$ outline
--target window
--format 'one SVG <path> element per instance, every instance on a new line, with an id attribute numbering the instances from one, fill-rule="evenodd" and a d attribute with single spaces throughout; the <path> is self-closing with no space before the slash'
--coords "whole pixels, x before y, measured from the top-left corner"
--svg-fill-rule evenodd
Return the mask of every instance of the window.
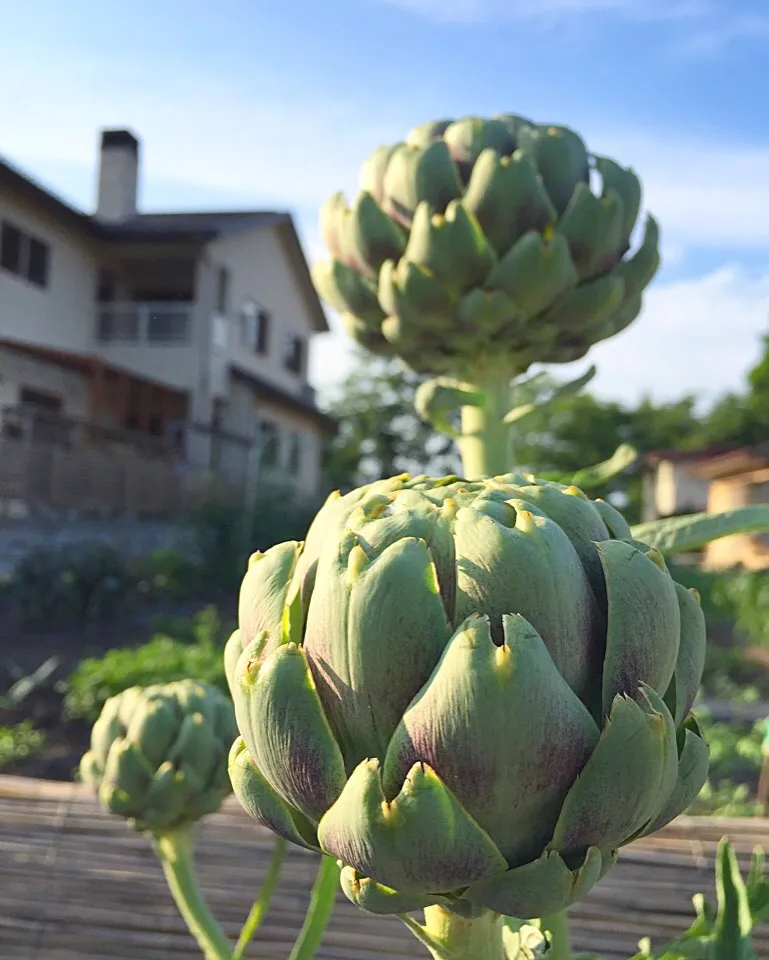
<path id="1" fill-rule="evenodd" d="M 22 248 L 23 236 L 20 230 L 4 220 L 0 237 L 0 266 L 9 272 L 18 275 L 22 273 Z"/>
<path id="2" fill-rule="evenodd" d="M 302 438 L 300 434 L 296 433 L 292 433 L 290 437 L 289 451 L 287 467 L 289 472 L 293 475 L 298 474 L 301 468 L 302 452 Z"/>
<path id="3" fill-rule="evenodd" d="M 228 309 L 229 287 L 229 270 L 225 267 L 220 267 L 218 272 L 217 283 L 217 290 L 216 309 L 221 314 L 226 314 Z"/>
<path id="4" fill-rule="evenodd" d="M 28 235 L 8 221 L 3 221 L 0 231 L 0 267 L 8 272 L 20 277 L 39 287 L 46 287 L 48 283 L 50 252 L 50 246 L 37 238 Z"/>
<path id="5" fill-rule="evenodd" d="M 292 372 L 298 374 L 302 374 L 304 367 L 304 340 L 298 336 L 291 334 L 287 336 L 286 345 L 286 352 L 284 360 L 285 367 Z"/>
<path id="6" fill-rule="evenodd" d="M 62 410 L 62 400 L 60 396 L 31 388 L 21 387 L 19 394 L 19 402 L 21 405 L 28 406 L 47 411 L 57 413 Z"/>
<path id="7" fill-rule="evenodd" d="M 278 466 L 279 462 L 279 433 L 277 425 L 273 422 L 269 421 L 262 421 L 260 424 L 260 432 L 261 450 L 260 463 L 261 467 L 268 469 Z"/>
<path id="8" fill-rule="evenodd" d="M 47 286 L 48 280 L 48 272 L 49 250 L 48 245 L 35 238 L 31 237 L 29 240 L 29 252 L 27 270 L 27 278 L 29 282 L 43 288 Z"/>
<path id="9" fill-rule="evenodd" d="M 244 305 L 241 315 L 241 323 L 242 341 L 248 348 L 261 355 L 266 355 L 268 351 L 269 327 L 270 317 L 266 310 L 257 303 L 252 301 Z"/>

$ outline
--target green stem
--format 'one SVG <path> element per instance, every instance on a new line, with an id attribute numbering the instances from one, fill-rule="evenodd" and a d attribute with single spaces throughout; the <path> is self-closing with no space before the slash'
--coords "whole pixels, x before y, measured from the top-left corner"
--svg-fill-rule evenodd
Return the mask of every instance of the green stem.
<path id="1" fill-rule="evenodd" d="M 230 960 L 232 953 L 232 945 L 210 911 L 198 883 L 192 854 L 193 846 L 190 836 L 186 831 L 161 834 L 153 839 L 155 852 L 162 865 L 167 883 L 180 913 L 207 960 Z"/>
<path id="2" fill-rule="evenodd" d="M 571 946 L 567 915 L 565 911 L 542 917 L 540 921 L 540 930 L 548 933 L 551 941 L 550 950 L 548 954 L 548 960 L 571 960 Z"/>
<path id="3" fill-rule="evenodd" d="M 322 856 L 311 895 L 310 905 L 300 932 L 288 960 L 312 960 L 318 948 L 334 907 L 339 881 L 340 866 L 333 857 Z"/>
<path id="4" fill-rule="evenodd" d="M 270 902 L 276 888 L 286 851 L 286 841 L 281 838 L 277 838 L 274 845 L 271 860 L 259 895 L 253 906 L 245 923 L 242 928 L 231 960 L 240 960 L 244 955 L 247 946 L 266 915 Z"/>
<path id="5" fill-rule="evenodd" d="M 458 441 L 463 463 L 463 471 L 467 479 L 475 479 L 502 474 L 509 470 L 509 427 L 502 421 L 510 407 L 510 376 L 482 380 L 466 387 L 484 394 L 487 401 L 481 406 L 462 406 L 461 411 L 461 423 L 462 433 Z"/>
<path id="6" fill-rule="evenodd" d="M 463 918 L 437 905 L 425 909 L 425 923 L 423 927 L 404 914 L 401 918 L 411 931 L 428 949 L 434 960 L 506 960 L 502 936 L 503 921 L 500 915 L 489 911 L 474 919 Z"/>

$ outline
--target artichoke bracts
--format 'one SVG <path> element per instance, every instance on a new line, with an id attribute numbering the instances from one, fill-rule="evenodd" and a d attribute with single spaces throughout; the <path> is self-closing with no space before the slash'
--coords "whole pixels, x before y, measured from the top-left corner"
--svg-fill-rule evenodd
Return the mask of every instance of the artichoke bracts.
<path id="1" fill-rule="evenodd" d="M 80 763 L 80 777 L 97 790 L 100 802 L 108 810 L 127 819 L 137 830 L 160 834 L 184 829 L 206 814 L 216 811 L 225 797 L 232 792 L 227 769 L 228 752 L 236 732 L 232 703 L 216 688 L 189 679 L 161 685 L 130 688 L 108 699 L 92 731 L 90 748 Z"/>
<path id="2" fill-rule="evenodd" d="M 241 590 L 238 629 L 227 644 L 225 660 L 241 736 L 232 748 L 230 769 L 236 796 L 251 815 L 280 836 L 341 859 L 343 889 L 352 900 L 371 912 L 400 913 L 435 904 L 468 918 L 487 910 L 523 918 L 555 913 L 583 896 L 612 865 L 620 846 L 669 822 L 695 798 L 707 774 L 708 751 L 690 711 L 703 672 L 705 621 L 696 596 L 673 581 L 659 552 L 633 540 L 622 516 L 603 500 L 591 501 L 576 488 L 511 474 L 481 481 L 398 477 L 331 498 L 316 517 L 304 544 L 288 542 L 253 556 Z"/>
<path id="3" fill-rule="evenodd" d="M 659 266 L 657 223 L 649 216 L 640 246 L 631 254 L 631 237 L 641 205 L 641 185 L 635 173 L 606 157 L 590 156 L 580 136 L 564 126 L 538 125 L 515 115 L 502 115 L 492 119 L 470 118 L 429 123 L 412 130 L 403 143 L 377 149 L 363 167 L 358 195 L 349 209 L 342 193 L 334 194 L 321 211 L 321 233 L 332 258 L 315 266 L 312 277 L 322 298 L 340 313 L 347 331 L 365 348 L 386 355 L 396 355 L 415 371 L 476 381 L 478 370 L 517 376 L 535 362 L 556 363 L 580 359 L 594 343 L 625 329 L 640 312 L 643 292 Z M 598 195 L 591 187 L 591 178 L 602 182 Z"/>

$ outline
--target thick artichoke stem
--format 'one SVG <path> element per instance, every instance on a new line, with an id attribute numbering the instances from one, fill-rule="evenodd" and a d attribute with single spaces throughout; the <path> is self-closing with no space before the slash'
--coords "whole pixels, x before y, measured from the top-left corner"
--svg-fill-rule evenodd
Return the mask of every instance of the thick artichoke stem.
<path id="1" fill-rule="evenodd" d="M 192 852 L 193 846 L 187 830 L 156 836 L 155 841 L 155 852 L 162 865 L 167 883 L 177 906 L 190 931 L 195 938 L 206 960 L 230 960 L 233 950 L 232 945 L 213 916 L 202 894 L 195 871 Z"/>
<path id="2" fill-rule="evenodd" d="M 478 379 L 471 388 L 487 396 L 484 406 L 463 406 L 461 410 L 461 425 L 462 433 L 458 440 L 465 478 L 471 480 L 504 474 L 510 469 L 509 456 L 510 427 L 503 422 L 510 406 L 510 376 Z"/>
<path id="3" fill-rule="evenodd" d="M 570 936 L 566 911 L 556 913 L 542 917 L 540 923 L 540 929 L 549 935 L 550 943 L 550 949 L 548 953 L 548 960 L 572 960 Z"/>
<path id="4" fill-rule="evenodd" d="M 425 940 L 434 960 L 506 960 L 502 937 L 503 921 L 500 915 L 489 911 L 474 919 L 463 918 L 437 905 L 425 909 L 425 922 L 424 929 L 429 938 L 436 946 L 434 950 Z"/>

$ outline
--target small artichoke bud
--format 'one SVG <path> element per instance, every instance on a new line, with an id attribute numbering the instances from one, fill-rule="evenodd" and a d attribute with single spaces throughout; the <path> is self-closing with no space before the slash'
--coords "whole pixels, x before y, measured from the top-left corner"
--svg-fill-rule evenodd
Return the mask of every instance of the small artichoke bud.
<path id="1" fill-rule="evenodd" d="M 81 779 L 96 790 L 101 804 L 109 811 L 125 818 L 136 830 L 157 835 L 185 828 L 206 814 L 216 811 L 232 789 L 227 772 L 228 753 L 237 733 L 232 702 L 216 688 L 189 679 L 166 684 L 130 688 L 108 699 L 92 730 L 91 747 L 81 760 L 79 771 Z"/>

